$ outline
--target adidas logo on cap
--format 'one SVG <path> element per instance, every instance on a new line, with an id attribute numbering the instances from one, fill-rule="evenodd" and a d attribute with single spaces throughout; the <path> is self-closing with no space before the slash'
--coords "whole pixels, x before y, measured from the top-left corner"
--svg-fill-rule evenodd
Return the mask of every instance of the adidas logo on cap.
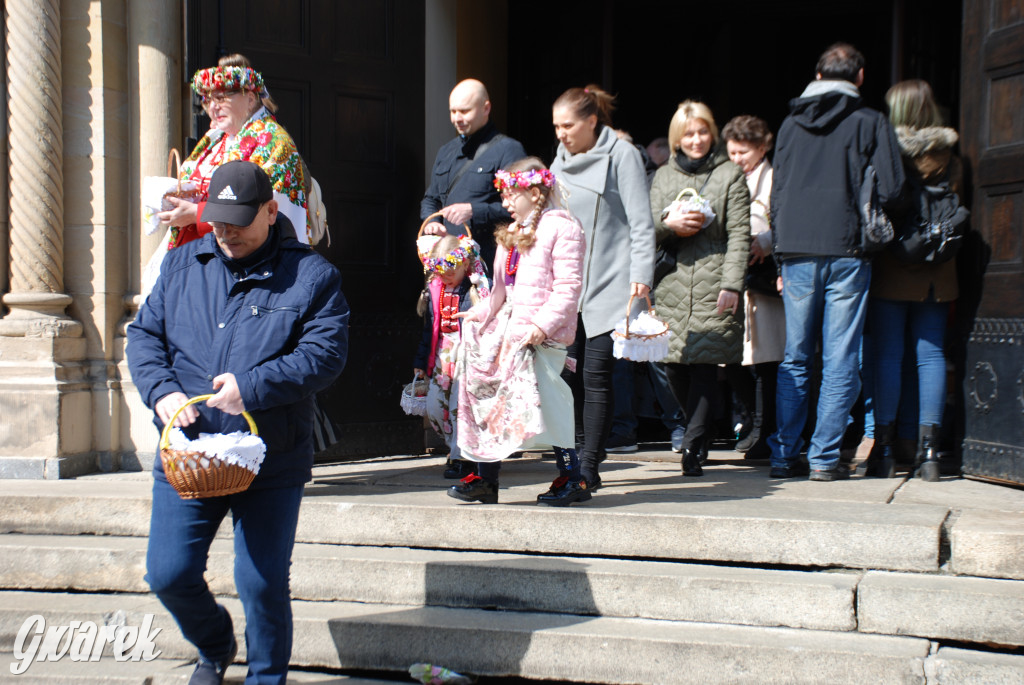
<path id="1" fill-rule="evenodd" d="M 218 200 L 238 200 L 232 189 L 230 185 L 226 185 L 222 190 L 217 197 Z"/>

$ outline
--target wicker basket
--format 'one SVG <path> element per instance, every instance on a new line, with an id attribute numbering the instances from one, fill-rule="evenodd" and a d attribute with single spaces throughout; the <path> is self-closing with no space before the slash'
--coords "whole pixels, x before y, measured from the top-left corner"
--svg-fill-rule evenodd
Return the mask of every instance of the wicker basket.
<path id="1" fill-rule="evenodd" d="M 423 416 L 426 412 L 426 397 L 428 390 L 428 380 L 424 378 L 414 378 L 412 382 L 404 387 L 401 395 L 400 406 L 407 415 Z"/>
<path id="2" fill-rule="evenodd" d="M 657 332 L 651 333 L 638 333 L 630 331 L 630 315 L 635 295 L 631 295 L 628 303 L 625 319 L 612 331 L 613 347 L 613 357 L 636 361 L 660 361 L 668 354 L 669 340 L 669 328 L 667 323 L 658 319 L 648 294 L 644 296 L 647 302 L 646 313 L 659 324 Z"/>
<path id="3" fill-rule="evenodd" d="M 235 464 L 230 464 L 201 452 L 175 450 L 170 448 L 170 431 L 178 414 L 190 405 L 207 400 L 214 395 L 208 394 L 191 398 L 178 409 L 166 424 L 161 435 L 160 454 L 166 480 L 176 489 L 182 499 L 208 498 L 233 494 L 246 490 L 255 478 L 256 472 Z M 243 411 L 243 416 L 246 420 L 254 437 L 258 435 L 257 427 L 250 414 Z"/>
<path id="4" fill-rule="evenodd" d="M 162 210 L 166 212 L 175 208 L 166 202 L 166 198 L 172 197 L 186 200 L 193 203 L 197 202 L 203 193 L 198 188 L 190 189 L 182 189 L 182 184 L 180 176 L 180 168 L 181 164 L 180 153 L 176 148 L 172 148 L 168 156 L 167 169 L 167 176 L 173 178 L 177 179 L 177 189 L 164 194 L 165 201 Z"/>

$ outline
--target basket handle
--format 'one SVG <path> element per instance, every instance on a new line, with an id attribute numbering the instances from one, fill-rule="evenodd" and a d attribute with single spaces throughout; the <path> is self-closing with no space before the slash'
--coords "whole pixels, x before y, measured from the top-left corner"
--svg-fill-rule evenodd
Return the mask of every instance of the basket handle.
<path id="1" fill-rule="evenodd" d="M 426 217 L 423 221 L 417 233 L 417 238 L 421 237 L 426 226 L 433 219 L 437 217 L 442 216 L 442 212 L 438 211 Z M 467 237 L 471 239 L 473 237 L 468 223 L 464 223 L 463 226 L 465 229 Z"/>
<path id="2" fill-rule="evenodd" d="M 692 195 L 699 200 L 700 196 L 699 194 L 695 189 L 691 188 L 683 188 L 677 195 L 675 199 L 676 203 L 681 200 L 688 195 Z"/>
<path id="3" fill-rule="evenodd" d="M 181 183 L 180 172 L 181 160 L 179 151 L 175 148 L 171 148 L 168 156 L 167 167 L 167 176 L 177 178 L 177 191 L 181 193 Z M 172 161 L 174 164 L 174 172 L 172 175 Z"/>
<path id="4" fill-rule="evenodd" d="M 213 394 L 206 394 L 194 397 L 188 400 L 177 409 L 167 422 L 161 434 L 160 446 L 161 450 L 169 448 L 170 431 L 177 417 L 184 409 L 190 405 L 205 401 L 214 396 Z M 258 432 L 256 425 L 250 414 L 243 410 L 242 415 L 246 420 L 250 428 L 252 435 L 257 436 Z"/>
<path id="5" fill-rule="evenodd" d="M 625 321 L 626 322 L 625 331 L 625 337 L 629 338 L 629 317 L 632 309 L 632 305 L 636 296 L 637 295 L 631 293 L 627 306 Z M 652 314 L 654 313 L 653 305 L 650 298 L 649 293 L 642 296 L 646 299 L 648 307 L 648 312 Z"/>

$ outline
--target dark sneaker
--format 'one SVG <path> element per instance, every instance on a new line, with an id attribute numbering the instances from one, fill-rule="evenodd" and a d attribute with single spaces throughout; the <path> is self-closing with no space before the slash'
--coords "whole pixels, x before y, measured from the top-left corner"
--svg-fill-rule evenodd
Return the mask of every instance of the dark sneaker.
<path id="1" fill-rule="evenodd" d="M 610 436 L 605 447 L 605 452 L 617 454 L 634 453 L 638 451 L 638 445 L 636 437 L 628 436 Z"/>
<path id="2" fill-rule="evenodd" d="M 809 480 L 814 481 L 825 481 L 848 480 L 850 477 L 850 472 L 847 466 L 840 463 L 831 469 L 825 470 L 810 470 Z"/>
<path id="3" fill-rule="evenodd" d="M 496 504 L 498 500 L 498 484 L 488 482 L 473 472 L 461 480 L 459 484 L 448 489 L 447 494 L 451 497 L 464 501 L 471 502 L 475 501 L 487 504 Z"/>
<path id="4" fill-rule="evenodd" d="M 749 451 L 760 438 L 760 431 L 758 427 L 755 427 L 747 433 L 745 437 L 737 440 L 734 449 L 738 452 L 745 453 Z"/>
<path id="5" fill-rule="evenodd" d="M 808 475 L 809 471 L 809 466 L 805 463 L 800 462 L 786 467 L 772 467 L 769 474 L 769 478 L 776 479 L 786 479 Z"/>
<path id="6" fill-rule="evenodd" d="M 671 450 L 675 453 L 682 453 L 683 449 L 683 442 L 686 430 L 684 426 L 678 426 L 671 432 Z"/>
<path id="7" fill-rule="evenodd" d="M 232 637 L 231 650 L 225 659 L 217 663 L 209 661 L 200 655 L 195 668 L 189 681 L 189 685 L 222 685 L 227 668 L 232 664 L 237 654 L 238 648 L 237 641 Z"/>
<path id="8" fill-rule="evenodd" d="M 599 475 L 595 474 L 592 478 L 587 478 L 584 474 L 583 479 L 589 491 L 593 492 L 603 487 L 602 481 Z"/>
<path id="9" fill-rule="evenodd" d="M 555 506 L 567 506 L 572 503 L 586 501 L 592 499 L 592 494 L 587 487 L 586 481 L 582 480 L 577 482 L 571 481 L 565 476 L 561 476 L 554 481 L 548 491 L 538 496 L 537 501 L 538 505 Z"/>

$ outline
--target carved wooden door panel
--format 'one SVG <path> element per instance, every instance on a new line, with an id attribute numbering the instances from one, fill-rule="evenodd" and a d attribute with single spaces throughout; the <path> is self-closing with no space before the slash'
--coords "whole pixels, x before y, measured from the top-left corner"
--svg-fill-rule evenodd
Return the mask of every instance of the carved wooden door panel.
<path id="1" fill-rule="evenodd" d="M 414 248 L 419 203 L 423 190 L 423 13 L 422 3 L 388 0 L 223 0 L 189 3 L 190 69 L 213 65 L 220 54 L 242 52 L 263 74 L 269 90 L 279 105 L 278 119 L 290 133 L 323 191 L 331 231 L 332 245 L 317 248 L 343 272 L 343 289 L 352 310 L 348 364 L 339 381 L 318 399 L 341 439 L 320 458 L 350 454 L 387 454 L 416 452 L 422 445 L 421 421 L 404 416 L 398 402 L 402 382 L 408 382 L 422 321 L 415 314 L 415 302 L 423 282 Z"/>
<path id="2" fill-rule="evenodd" d="M 962 149 L 973 175 L 972 224 L 985 243 L 981 263 L 986 262 L 977 313 L 967 346 L 964 389 L 966 426 L 963 447 L 963 468 L 965 475 L 1024 484 L 1024 0 L 964 0 L 963 50 Z M 970 261 L 978 256 L 967 253 L 961 281 L 970 296 Z M 969 297 L 963 304 L 972 307 Z"/>

